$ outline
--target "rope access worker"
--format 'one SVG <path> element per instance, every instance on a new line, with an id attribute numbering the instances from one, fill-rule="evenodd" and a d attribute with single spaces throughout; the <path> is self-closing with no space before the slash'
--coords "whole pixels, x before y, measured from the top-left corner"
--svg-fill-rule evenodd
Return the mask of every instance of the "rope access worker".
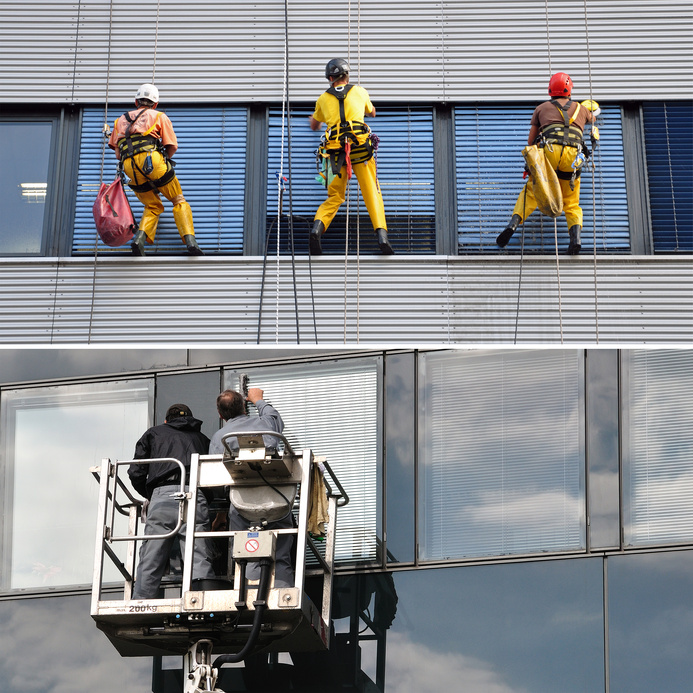
<path id="1" fill-rule="evenodd" d="M 594 122 L 600 110 L 596 102 L 586 101 L 581 104 L 570 100 L 573 86 L 572 80 L 568 74 L 560 72 L 553 75 L 549 81 L 548 92 L 552 98 L 538 106 L 532 115 L 528 140 L 529 145 L 537 144 L 542 147 L 548 164 L 556 171 L 563 199 L 563 205 L 569 232 L 568 254 L 579 254 L 581 247 L 581 232 L 583 221 L 583 213 L 579 204 L 580 178 L 585 157 L 589 152 L 583 140 L 584 124 Z M 499 247 L 505 247 L 519 226 L 538 207 L 533 191 L 533 185 L 531 177 L 519 194 L 509 225 L 497 236 L 496 242 Z"/>
<path id="2" fill-rule="evenodd" d="M 246 397 L 235 390 L 225 390 L 217 398 L 217 411 L 226 424 L 212 436 L 209 450 L 210 454 L 221 454 L 225 451 L 221 438 L 231 432 L 249 432 L 261 430 L 283 433 L 284 424 L 279 412 L 268 402 L 263 399 L 264 391 L 260 388 L 250 387 Z M 294 536 L 285 534 L 277 538 L 275 561 L 275 587 L 294 587 L 294 569 L 292 563 L 292 551 Z M 238 513 L 235 507 L 231 504 L 228 519 L 229 529 L 233 531 L 246 531 L 252 524 Z M 290 508 L 285 518 L 267 523 L 267 529 L 285 529 L 294 527 L 293 515 Z M 258 563 L 249 563 L 246 574 L 249 579 L 258 579 L 260 575 Z M 256 406 L 259 416 L 250 416 L 246 414 L 245 403 L 246 399 Z M 266 434 L 263 438 L 266 447 L 276 448 L 280 440 Z"/>
<path id="3" fill-rule="evenodd" d="M 164 210 L 159 193 L 163 194 L 173 205 L 173 214 L 177 229 L 190 255 L 204 255 L 196 241 L 191 208 L 184 197 L 171 160 L 178 148 L 178 143 L 171 121 L 165 113 L 156 110 L 159 100 L 159 92 L 156 86 L 149 84 L 142 84 L 135 95 L 135 108 L 117 119 L 108 143 L 113 150 L 129 180 L 128 184 L 145 208 L 138 229 L 131 243 L 132 253 L 143 257 L 145 239 L 150 245 L 154 242 L 159 216 Z"/>
<path id="4" fill-rule="evenodd" d="M 209 438 L 201 432 L 202 421 L 193 417 L 190 408 L 184 404 L 174 404 L 168 409 L 164 423 L 148 429 L 137 442 L 133 459 L 139 460 L 171 457 L 182 462 L 188 475 L 190 471 L 190 462 L 192 453 L 207 454 L 209 446 Z M 134 489 L 148 500 L 145 534 L 165 534 L 171 532 L 177 525 L 180 503 L 173 495 L 180 487 L 180 468 L 174 462 L 154 462 L 149 464 L 134 463 L 129 466 L 128 473 Z M 143 540 L 132 599 L 155 599 L 176 537 L 172 536 L 165 540 Z M 193 559 L 193 579 L 210 579 L 215 577 L 210 548 L 206 539 L 197 539 L 194 546 Z M 208 500 L 202 492 L 197 494 L 196 531 L 210 531 L 211 524 Z M 181 553 L 185 553 L 186 523 L 178 531 L 181 542 Z"/>
<path id="5" fill-rule="evenodd" d="M 338 58 L 328 61 L 325 70 L 325 75 L 331 86 L 317 100 L 314 112 L 309 118 L 311 130 L 318 131 L 326 122 L 325 145 L 322 153 L 325 158 L 325 179 L 328 197 L 317 210 L 309 239 L 310 254 L 315 255 L 322 254 L 321 237 L 326 231 L 345 198 L 346 188 L 352 167 L 356 175 L 382 254 L 395 254 L 388 239 L 383 199 L 378 181 L 374 152 L 378 145 L 364 121 L 364 116 L 375 117 L 376 111 L 366 90 L 362 86 L 349 84 L 349 65 L 345 60 Z"/>

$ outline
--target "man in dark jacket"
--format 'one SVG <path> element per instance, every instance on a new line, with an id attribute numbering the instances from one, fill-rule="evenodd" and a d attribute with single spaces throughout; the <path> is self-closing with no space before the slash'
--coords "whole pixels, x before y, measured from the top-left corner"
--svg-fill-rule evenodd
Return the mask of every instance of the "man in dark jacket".
<path id="1" fill-rule="evenodd" d="M 193 417 L 190 408 L 184 404 L 174 404 L 168 409 L 164 423 L 148 429 L 137 442 L 133 459 L 175 458 L 184 464 L 186 472 L 186 489 L 192 453 L 207 454 L 209 447 L 209 438 L 200 431 L 202 421 Z M 180 487 L 180 468 L 173 461 L 148 464 L 131 464 L 128 473 L 134 489 L 149 501 L 145 530 L 145 534 L 165 534 L 171 532 L 177 524 L 180 503 L 172 496 Z M 132 599 L 155 598 L 176 536 L 161 540 L 143 540 Z M 205 579 L 214 577 L 209 546 L 206 540 L 199 539 L 195 541 L 193 563 L 193 579 Z M 197 499 L 196 520 L 196 531 L 210 531 L 210 521 L 208 501 L 200 492 Z M 186 527 L 184 522 L 179 532 L 181 550 L 184 556 Z"/>

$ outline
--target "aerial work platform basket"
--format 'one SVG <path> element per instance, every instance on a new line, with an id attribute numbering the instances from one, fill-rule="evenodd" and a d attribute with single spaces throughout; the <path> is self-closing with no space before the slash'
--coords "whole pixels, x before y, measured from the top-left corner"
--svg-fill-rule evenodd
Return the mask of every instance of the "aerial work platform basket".
<path id="1" fill-rule="evenodd" d="M 192 455 L 188 486 L 182 462 L 169 459 L 113 461 L 106 459 L 91 471 L 99 482 L 98 523 L 90 615 L 122 656 L 187 655 L 185 668 L 191 673 L 200 668 L 211 671 L 211 649 L 222 655 L 214 664 L 234 662 L 257 653 L 319 651 L 329 648 L 336 520 L 338 507 L 348 504 L 348 496 L 325 459 L 315 457 L 309 448 L 296 453 L 284 436 L 271 431 L 232 433 L 223 438 L 224 453 L 216 455 Z M 174 461 L 181 469 L 180 486 L 171 486 L 172 496 L 180 503 L 177 527 L 166 535 L 146 535 L 140 531 L 142 502 L 132 495 L 120 472 L 133 463 L 148 464 Z M 181 587 L 168 588 L 164 598 L 132 599 L 139 542 L 164 540 L 178 533 L 185 521 L 186 535 Z M 211 489 L 228 489 L 231 502 L 250 525 L 249 531 L 196 531 L 195 515 L 198 494 Z M 192 580 L 194 541 L 233 539 L 233 572 L 213 580 Z M 274 551 L 278 535 L 295 534 L 295 574 L 293 586 L 275 586 Z M 269 529 L 276 517 L 289 511 L 293 510 L 293 528 Z M 246 565 L 256 561 L 265 566 L 259 582 L 246 580 Z M 316 535 L 314 515 L 316 498 L 327 512 L 322 518 L 320 537 Z M 122 582 L 106 581 L 104 573 L 109 561 L 122 576 Z M 263 435 L 283 442 L 282 451 L 265 446 Z M 189 690 L 214 690 L 210 687 Z"/>

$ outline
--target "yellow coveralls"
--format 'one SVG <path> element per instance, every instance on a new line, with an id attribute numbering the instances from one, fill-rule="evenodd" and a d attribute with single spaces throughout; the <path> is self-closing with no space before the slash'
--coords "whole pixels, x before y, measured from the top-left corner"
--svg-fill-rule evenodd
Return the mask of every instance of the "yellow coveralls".
<path id="1" fill-rule="evenodd" d="M 565 214 L 568 228 L 577 225 L 583 226 L 583 213 L 579 203 L 580 195 L 580 177 L 575 177 L 573 190 L 570 186 L 570 181 L 559 178 L 559 182 L 563 199 L 563 210 Z M 545 145 L 544 152 L 547 162 L 556 170 L 572 174 L 572 165 L 578 153 L 576 148 L 553 143 Z M 522 221 L 530 216 L 538 206 L 532 191 L 532 182 L 531 177 L 521 191 L 516 202 L 513 213 L 519 215 Z"/>
<path id="2" fill-rule="evenodd" d="M 132 191 L 144 206 L 143 214 L 138 227 L 146 233 L 148 243 L 152 244 L 155 238 L 159 215 L 165 210 L 158 193 L 160 193 L 173 204 L 173 214 L 177 229 L 182 239 L 187 235 L 194 235 L 194 230 L 192 212 L 190 205 L 184 198 L 178 178 L 175 176 L 170 182 L 154 190 L 143 192 Z M 163 176 L 167 169 L 166 161 L 159 151 L 142 152 L 124 160 L 122 168 L 132 183 L 141 184 L 146 180 L 155 180 Z M 144 175 L 142 171 L 147 154 L 151 155 L 153 170 L 149 175 Z"/>
<path id="3" fill-rule="evenodd" d="M 383 199 L 376 173 L 376 161 L 374 157 L 365 162 L 353 164 L 353 170 L 357 178 L 362 195 L 374 229 L 387 229 Z M 340 149 L 341 145 L 337 137 L 337 131 L 341 119 L 338 99 L 325 91 L 318 99 L 313 116 L 315 120 L 326 123 L 328 141 L 326 147 L 328 151 Z M 328 198 L 319 206 L 314 219 L 321 221 L 327 229 L 333 220 L 340 206 L 344 203 L 347 183 L 346 167 L 341 167 L 340 176 L 335 175 L 329 183 L 327 190 Z M 346 121 L 363 125 L 365 113 L 373 111 L 373 106 L 366 90 L 355 84 L 347 93 L 344 103 Z M 367 131 L 357 134 L 358 145 L 363 144 L 369 137 L 368 127 L 363 128 Z M 331 134 L 335 139 L 329 139 Z"/>
<path id="4" fill-rule="evenodd" d="M 545 132 L 548 127 L 557 123 L 559 127 L 573 126 L 581 134 L 588 117 L 588 112 L 578 103 L 573 111 L 566 126 L 563 116 L 556 117 L 560 110 L 551 101 L 540 104 L 534 111 L 531 122 L 532 126 L 539 128 L 540 132 Z M 573 171 L 573 164 L 579 170 L 584 163 L 584 159 L 577 160 L 578 148 L 551 141 L 551 136 L 547 135 L 548 142 L 544 148 L 544 154 L 548 163 L 555 171 L 570 175 Z M 563 199 L 563 209 L 569 229 L 575 225 L 583 226 L 583 213 L 579 204 L 580 192 L 580 177 L 574 178 L 572 190 L 569 180 L 565 180 L 559 176 L 559 183 Z M 521 220 L 525 220 L 538 206 L 532 190 L 532 182 L 531 177 L 519 194 L 513 213 L 519 215 Z"/>
<path id="5" fill-rule="evenodd" d="M 141 192 L 133 190 L 136 196 L 144 206 L 144 211 L 138 228 L 146 234 L 148 244 L 154 243 L 159 215 L 165 210 L 158 193 L 163 194 L 173 205 L 173 217 L 182 240 L 187 235 L 195 236 L 191 207 L 184 198 L 178 177 L 174 175 L 169 182 L 154 189 Z M 130 136 L 148 136 L 160 141 L 163 146 L 177 148 L 177 139 L 169 117 L 164 113 L 152 108 L 144 109 L 138 107 L 127 114 L 134 122 L 130 130 Z M 123 169 L 132 185 L 141 185 L 146 182 L 159 180 L 167 172 L 167 162 L 163 154 L 152 146 L 148 151 L 142 151 L 131 157 L 122 157 Z M 109 141 L 109 146 L 115 150 L 119 150 L 119 143 L 125 138 L 129 123 L 124 115 L 117 119 Z M 147 156 L 151 156 L 152 172 L 145 173 L 145 162 Z"/>

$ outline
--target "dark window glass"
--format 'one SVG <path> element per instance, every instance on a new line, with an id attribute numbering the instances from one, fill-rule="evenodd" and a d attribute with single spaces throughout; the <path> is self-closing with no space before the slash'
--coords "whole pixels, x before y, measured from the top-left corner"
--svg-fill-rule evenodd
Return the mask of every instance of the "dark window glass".
<path id="1" fill-rule="evenodd" d="M 661 102 L 644 103 L 643 108 L 648 180 L 653 239 L 656 253 L 693 252 L 693 169 L 691 165 L 693 158 L 693 101 Z"/>
<path id="2" fill-rule="evenodd" d="M 90 596 L 71 596 L 67 597 L 6 601 L 0 603 L 0 687 L 4 693 L 24 693 L 28 691 L 39 691 L 47 693 L 58 693 L 62 691 L 97 691 L 101 693 L 148 693 L 151 689 L 151 659 L 146 657 L 124 660 L 111 645 L 106 635 L 98 631 L 90 615 Z"/>
<path id="3" fill-rule="evenodd" d="M 415 462 L 416 444 L 415 355 L 411 354 L 387 355 L 385 372 L 386 460 L 387 479 L 386 483 L 387 503 L 387 556 L 389 562 L 413 562 L 415 557 Z"/>
<path id="4" fill-rule="evenodd" d="M 52 122 L 5 122 L 0 122 L 0 170 L 2 174 L 2 184 L 0 188 L 0 245 L 2 255 L 39 255 L 42 251 L 44 225 L 49 175 L 49 158 L 51 150 Z"/>
<path id="5" fill-rule="evenodd" d="M 419 556 L 423 561 L 456 558 L 585 549 L 584 430 L 583 352 L 558 350 L 514 351 L 432 352 L 423 354 L 420 361 L 419 484 Z"/>
<path id="6" fill-rule="evenodd" d="M 522 189 L 524 160 L 521 151 L 526 146 L 533 107 L 504 106 L 455 107 L 459 253 L 499 252 L 495 240 L 510 219 L 517 199 Z M 601 133 L 601 140 L 590 163 L 582 173 L 580 201 L 584 216 L 582 240 L 583 252 L 593 249 L 595 235 L 597 252 L 627 251 L 630 247 L 628 213 L 625 184 L 621 114 L 619 106 L 603 106 L 597 124 Z M 554 221 L 536 211 L 525 220 L 523 252 L 542 253 L 555 253 Z M 568 246 L 568 231 L 563 214 L 557 221 L 559 251 Z M 506 248 L 507 252 L 520 252 L 522 236 L 521 227 Z M 584 134 L 588 140 L 589 125 Z"/>
<path id="7" fill-rule="evenodd" d="M 609 650 L 611 693 L 650 693 L 657 691 L 672 693 L 689 693 L 693 677 L 693 659 L 690 654 L 693 637 L 693 551 L 680 552 L 622 555 L 608 558 Z"/>
<path id="8" fill-rule="evenodd" d="M 333 650 L 346 680 L 370 679 L 384 693 L 401 693 L 405 691 L 469 691 L 489 693 L 513 693 L 517 691 L 555 691 L 579 693 L 604 691 L 603 579 L 601 558 L 437 569 L 345 577 L 336 579 L 334 615 L 336 633 Z"/>
<path id="9" fill-rule="evenodd" d="M 161 109 L 170 116 L 180 146 L 174 157 L 183 195 L 191 206 L 197 240 L 205 253 L 240 254 L 243 249 L 247 109 L 240 107 L 212 107 L 204 108 L 173 107 Z M 106 147 L 104 156 L 103 127 L 103 108 L 86 108 L 83 114 L 73 250 L 74 255 L 94 254 L 96 234 L 92 210 L 102 180 L 109 183 L 115 179 L 117 161 L 112 150 Z M 154 245 L 147 247 L 147 254 L 185 254 L 171 211 L 171 204 L 162 196 L 165 212 L 161 215 Z M 129 188 L 125 186 L 136 221 L 141 217 L 143 207 Z M 111 248 L 98 241 L 98 252 L 131 254 L 130 247 Z M 110 128 L 127 108 L 109 108 L 108 120 Z"/>
<path id="10" fill-rule="evenodd" d="M 624 542 L 626 546 L 641 546 L 693 541 L 693 471 L 691 465 L 693 455 L 693 350 L 640 350 L 624 351 L 622 356 L 624 391 L 623 482 L 624 510 Z"/>
<path id="11" fill-rule="evenodd" d="M 376 103 L 378 117 L 366 119 L 367 124 L 380 139 L 377 157 L 378 178 L 382 192 L 390 240 L 396 252 L 435 253 L 435 220 L 433 134 L 433 114 L 431 108 L 379 108 Z M 291 154 L 288 147 L 288 121 L 285 117 L 282 129 L 282 109 L 271 109 L 269 125 L 267 228 L 270 233 L 270 248 L 276 248 L 277 216 L 279 198 L 278 179 L 280 169 L 293 185 L 290 200 L 288 186 L 282 197 L 282 214 L 289 215 L 289 202 L 293 218 L 295 247 L 302 252 L 307 252 L 308 230 L 312 225 L 316 210 L 326 198 L 326 189 L 317 181 L 316 150 L 320 143 L 321 133 L 310 130 L 306 122 L 313 109 L 292 110 L 291 125 Z M 354 174 L 349 185 L 347 201 L 343 204 L 323 239 L 323 251 L 344 253 L 348 214 L 349 252 L 356 252 L 358 231 L 359 252 L 378 253 L 374 232 Z M 286 249 L 289 236 L 288 218 L 283 216 L 280 226 L 280 248 Z M 282 131 L 285 139 L 282 150 Z"/>

